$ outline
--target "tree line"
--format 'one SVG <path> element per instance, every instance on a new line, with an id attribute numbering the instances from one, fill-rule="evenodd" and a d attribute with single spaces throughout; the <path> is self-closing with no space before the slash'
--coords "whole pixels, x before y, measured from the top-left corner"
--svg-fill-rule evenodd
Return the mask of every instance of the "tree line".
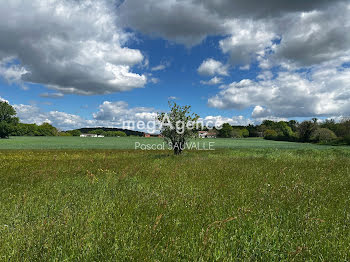
<path id="1" fill-rule="evenodd" d="M 224 123 L 221 129 L 211 131 L 217 133 L 217 137 L 228 138 L 264 137 L 269 140 L 300 142 L 311 142 L 315 143 L 341 145 L 343 144 L 350 145 L 350 119 L 344 119 L 339 122 L 332 120 L 319 121 L 315 117 L 310 121 L 299 122 L 294 120 L 277 122 L 269 120 L 264 120 L 260 125 L 236 126 L 232 126 L 228 123 Z M 123 137 L 131 134 L 118 130 L 116 131 L 111 128 L 96 128 L 98 129 L 89 128 L 66 131 L 60 131 L 49 123 L 44 123 L 40 125 L 20 123 L 14 108 L 6 102 L 0 100 L 0 138 L 7 138 L 10 136 L 80 136 L 83 132 L 111 137 Z M 191 116 L 189 106 L 183 107 L 174 104 L 171 109 L 170 115 L 171 119 L 174 123 L 180 119 L 184 119 L 186 122 L 198 119 L 198 116 Z M 179 136 L 174 130 L 165 129 L 160 131 L 165 138 L 170 137 L 170 141 L 182 145 L 187 137 L 194 137 L 196 130 L 189 131 L 184 135 Z M 135 131 L 131 131 L 138 135 L 143 133 Z M 162 119 L 162 114 L 159 114 L 158 118 Z"/>
<path id="2" fill-rule="evenodd" d="M 285 121 L 278 121 L 264 120 L 260 125 L 236 126 L 232 126 L 228 123 L 223 124 L 221 130 L 215 130 L 218 137 L 229 138 L 261 137 L 262 137 L 268 140 L 285 141 L 298 142 L 308 142 L 324 144 L 345 144 L 350 145 L 350 119 L 345 118 L 341 121 L 337 122 L 333 119 L 329 119 L 322 121 L 318 121 L 317 117 L 312 119 L 313 120 L 300 122 L 295 120 Z"/>

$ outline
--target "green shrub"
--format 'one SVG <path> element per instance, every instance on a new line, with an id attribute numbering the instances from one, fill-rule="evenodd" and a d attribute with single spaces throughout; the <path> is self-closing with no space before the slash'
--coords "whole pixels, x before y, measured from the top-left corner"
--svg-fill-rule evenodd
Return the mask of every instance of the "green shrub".
<path id="1" fill-rule="evenodd" d="M 326 128 L 317 128 L 313 133 L 311 137 L 311 139 L 313 142 L 322 143 L 327 143 L 336 140 L 337 136 L 334 133 L 334 132 Z"/>

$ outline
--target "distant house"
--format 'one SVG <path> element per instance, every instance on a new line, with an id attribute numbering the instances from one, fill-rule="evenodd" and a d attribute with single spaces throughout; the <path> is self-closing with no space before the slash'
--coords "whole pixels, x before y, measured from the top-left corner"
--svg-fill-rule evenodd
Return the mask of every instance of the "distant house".
<path id="1" fill-rule="evenodd" d="M 214 132 L 210 131 L 199 131 L 198 133 L 198 137 L 201 138 L 216 138 L 217 136 L 218 135 Z"/>
<path id="2" fill-rule="evenodd" d="M 81 134 L 80 137 L 95 137 L 93 138 L 101 137 L 101 138 L 105 136 L 102 135 L 92 134 Z"/>
<path id="3" fill-rule="evenodd" d="M 164 137 L 160 134 L 153 134 L 145 133 L 144 132 L 143 137 L 151 138 L 149 137 L 156 137 L 160 138 Z"/>

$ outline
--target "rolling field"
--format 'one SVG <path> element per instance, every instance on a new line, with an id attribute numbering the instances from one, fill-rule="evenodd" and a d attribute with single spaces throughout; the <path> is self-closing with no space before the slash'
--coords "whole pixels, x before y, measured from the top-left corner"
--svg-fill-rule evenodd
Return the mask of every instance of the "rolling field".
<path id="1" fill-rule="evenodd" d="M 3 149 L 135 149 L 135 143 L 150 144 L 162 144 L 164 140 L 160 138 L 127 137 L 116 138 L 114 137 L 96 138 L 64 137 L 12 137 L 9 139 L 4 139 L 0 140 L 0 150 Z M 244 149 L 249 148 L 299 149 L 329 149 L 331 147 L 322 145 L 295 143 L 279 141 L 270 141 L 258 138 L 247 139 L 195 139 L 191 142 L 199 143 L 200 147 L 203 147 L 203 142 L 207 148 L 209 142 L 214 142 L 214 149 L 240 148 Z M 341 148 L 339 147 L 332 147 L 334 148 Z"/>
<path id="2" fill-rule="evenodd" d="M 323 147 L 320 151 L 317 146 L 259 140 L 235 140 L 235 147 L 213 151 L 186 151 L 182 156 L 174 157 L 166 151 L 105 150 L 0 150 L 0 261 L 230 261 L 234 260 L 251 261 L 350 261 L 350 149 Z M 59 140 L 44 139 L 38 148 L 60 148 L 64 143 Z M 11 147 L 30 148 L 31 139 L 20 138 L 4 142 L 17 142 Z M 101 141 L 95 141 L 88 146 L 99 148 Z M 46 141 L 59 141 L 53 146 Z M 11 148 L 7 143 L 0 148 Z M 128 142 L 119 147 L 128 147 Z M 28 141 L 24 145 L 18 141 Z"/>

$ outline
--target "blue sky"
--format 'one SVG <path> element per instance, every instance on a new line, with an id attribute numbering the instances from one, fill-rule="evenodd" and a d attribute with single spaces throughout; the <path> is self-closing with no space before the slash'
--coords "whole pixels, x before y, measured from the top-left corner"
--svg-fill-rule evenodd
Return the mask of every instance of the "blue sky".
<path id="1" fill-rule="evenodd" d="M 173 100 L 183 105 L 191 105 L 193 110 L 203 118 L 239 125 L 259 122 L 263 119 L 302 119 L 314 117 L 340 119 L 350 114 L 350 39 L 348 32 L 350 25 L 350 6 L 348 1 L 314 1 L 305 3 L 269 0 L 260 9 L 258 0 L 210 1 L 189 0 L 185 1 L 167 0 L 162 1 L 148 0 L 143 1 L 127 0 L 121 2 L 100 0 L 79 2 L 70 0 L 49 2 L 36 0 L 31 2 L 10 1 L 4 5 L 0 14 L 0 28 L 3 40 L 0 44 L 0 99 L 9 101 L 15 107 L 22 122 L 35 123 L 49 122 L 61 129 L 68 129 L 86 126 L 119 126 L 123 120 L 130 119 L 146 121 L 152 118 L 156 112 L 168 110 L 167 100 Z"/>

